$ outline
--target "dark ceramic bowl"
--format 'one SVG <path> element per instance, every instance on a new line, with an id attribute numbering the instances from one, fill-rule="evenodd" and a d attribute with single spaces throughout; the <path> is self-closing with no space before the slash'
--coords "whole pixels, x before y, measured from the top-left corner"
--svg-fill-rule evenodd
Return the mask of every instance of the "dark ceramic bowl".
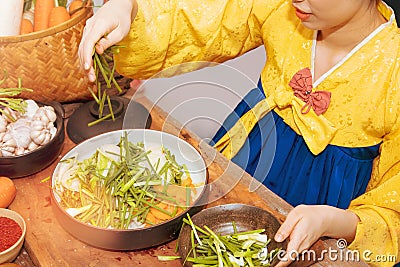
<path id="1" fill-rule="evenodd" d="M 191 218 L 194 224 L 202 228 L 206 225 L 213 231 L 218 234 L 224 235 L 234 233 L 232 222 L 234 221 L 236 226 L 237 232 L 249 231 L 259 229 L 265 229 L 265 233 L 271 241 L 268 245 L 268 252 L 278 247 L 286 250 L 287 242 L 279 243 L 275 242 L 273 238 L 280 226 L 280 223 L 272 214 L 265 210 L 257 207 L 243 204 L 235 204 L 237 203 L 217 206 L 205 209 L 192 216 Z M 181 261 L 185 263 L 185 267 L 192 266 L 192 263 L 185 261 L 192 248 L 191 242 L 191 227 L 185 224 L 180 233 L 178 243 L 179 249 L 179 253 L 181 257 Z M 276 257 L 271 266 L 277 265 L 278 260 Z"/>
<path id="2" fill-rule="evenodd" d="M 130 250 L 139 250 L 159 245 L 175 239 L 178 235 L 182 224 L 182 220 L 188 213 L 192 215 L 200 210 L 203 202 L 206 196 L 206 186 L 198 186 L 195 200 L 193 202 L 192 206 L 186 208 L 184 212 L 179 215 L 159 224 L 149 227 L 137 229 L 112 229 L 97 227 L 83 222 L 71 216 L 60 204 L 60 199 L 58 195 L 55 191 L 57 181 L 61 176 L 59 172 L 64 160 L 77 155 L 79 161 L 89 157 L 103 144 L 117 144 L 125 131 L 128 135 L 128 140 L 134 143 L 139 142 L 143 142 L 145 146 L 162 145 L 169 149 L 175 156 L 178 163 L 186 164 L 194 184 L 202 183 L 206 185 L 208 176 L 205 163 L 200 154 L 187 142 L 175 136 L 162 132 L 152 130 L 134 129 L 120 130 L 105 133 L 88 139 L 79 144 L 67 153 L 60 161 L 55 168 L 52 179 L 52 188 L 51 192 L 52 202 L 57 219 L 64 229 L 77 239 L 91 246 L 109 250 L 115 250 L 119 251 Z"/>
<path id="3" fill-rule="evenodd" d="M 57 118 L 55 122 L 55 126 L 57 130 L 55 135 L 50 142 L 41 147 L 30 152 L 19 156 L 4 157 L 0 157 L 0 176 L 6 176 L 12 178 L 22 177 L 31 175 L 40 171 L 47 167 L 60 155 L 65 137 L 63 115 L 64 111 L 60 103 L 56 102 L 42 103 L 38 101 L 38 105 L 43 106 L 52 106 L 57 114 Z"/>

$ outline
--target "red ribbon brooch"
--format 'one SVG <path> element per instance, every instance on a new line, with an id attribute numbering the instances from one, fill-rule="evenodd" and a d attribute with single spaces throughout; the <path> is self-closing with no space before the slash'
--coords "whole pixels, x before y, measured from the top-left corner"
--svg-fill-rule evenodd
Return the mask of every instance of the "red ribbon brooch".
<path id="1" fill-rule="evenodd" d="M 312 91 L 313 87 L 312 86 L 312 76 L 311 72 L 309 68 L 304 68 L 296 73 L 292 78 L 289 84 L 294 91 L 294 95 L 299 98 L 306 103 L 301 110 L 302 114 L 305 114 L 309 112 L 312 107 L 314 111 L 317 115 L 323 114 L 327 110 L 330 103 L 331 92 L 323 91 Z"/>

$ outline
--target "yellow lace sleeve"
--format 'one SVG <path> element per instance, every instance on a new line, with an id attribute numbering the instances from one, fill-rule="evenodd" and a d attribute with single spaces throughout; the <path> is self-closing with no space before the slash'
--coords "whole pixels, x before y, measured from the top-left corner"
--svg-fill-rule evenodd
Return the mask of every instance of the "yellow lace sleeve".
<path id="1" fill-rule="evenodd" d="M 262 45 L 261 27 L 271 12 L 280 4 L 287 0 L 274 0 L 270 1 L 256 0 L 207 0 L 203 1 L 193 0 L 182 1 L 144 0 L 138 0 L 138 14 L 131 27 L 129 34 L 120 44 L 125 46 L 115 58 L 117 70 L 121 75 L 139 79 L 146 79 L 172 66 L 187 62 L 199 62 L 182 66 L 169 72 L 165 72 L 163 76 L 171 76 L 178 73 L 194 70 L 206 66 L 211 62 L 223 62 L 238 56 L 252 49 Z"/>
<path id="2" fill-rule="evenodd" d="M 388 133 L 384 138 L 381 147 L 380 157 L 374 162 L 373 173 L 366 193 L 351 202 L 349 209 L 357 214 L 361 221 L 358 225 L 355 239 L 350 246 L 350 248 L 359 250 L 363 259 L 371 266 L 393 266 L 395 262 L 400 262 L 400 257 L 399 249 L 400 247 L 400 92 L 400 74 L 398 70 L 393 78 L 387 95 L 386 102 L 387 107 L 383 125 Z"/>

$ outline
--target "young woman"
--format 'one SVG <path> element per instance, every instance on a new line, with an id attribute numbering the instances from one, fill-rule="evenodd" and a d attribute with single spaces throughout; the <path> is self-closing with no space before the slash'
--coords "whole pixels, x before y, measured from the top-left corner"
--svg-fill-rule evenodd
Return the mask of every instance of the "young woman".
<path id="1" fill-rule="evenodd" d="M 87 22 L 79 51 L 80 59 L 90 79 L 94 80 L 91 57 L 94 46 L 100 54 L 106 48 L 118 42 L 126 47 L 115 57 L 118 73 L 137 79 L 146 79 L 167 68 L 187 62 L 222 62 L 238 56 L 260 45 L 264 45 L 268 59 L 261 74 L 259 86 L 248 94 L 228 118 L 214 139 L 216 148 L 295 207 L 275 236 L 277 242 L 289 238 L 288 251 L 304 251 L 322 236 L 346 239 L 351 250 L 370 251 L 371 265 L 392 266 L 395 262 L 372 262 L 373 258 L 385 255 L 399 256 L 400 212 L 400 152 L 400 36 L 392 10 L 382 2 L 375 0 L 229 0 L 212 1 L 110 0 Z M 205 64 L 192 64 L 193 69 Z M 287 266 L 288 262 L 281 262 L 281 266 Z M 193 70 L 188 68 L 179 71 Z"/>

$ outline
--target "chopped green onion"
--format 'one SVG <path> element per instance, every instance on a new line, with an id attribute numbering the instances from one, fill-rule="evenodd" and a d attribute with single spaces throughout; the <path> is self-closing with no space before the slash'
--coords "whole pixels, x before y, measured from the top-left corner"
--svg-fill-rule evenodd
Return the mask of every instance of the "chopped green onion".
<path id="1" fill-rule="evenodd" d="M 165 256 L 159 255 L 157 256 L 158 260 L 163 261 L 170 261 L 182 258 L 179 256 Z"/>
<path id="2" fill-rule="evenodd" d="M 99 118 L 92 122 L 88 123 L 89 127 L 94 125 L 106 119 L 111 118 L 114 122 L 115 118 L 112 108 L 110 97 L 107 89 L 110 89 L 113 84 L 120 94 L 123 91 L 115 79 L 114 75 L 115 71 L 115 63 L 111 69 L 109 65 L 113 60 L 113 55 L 119 53 L 119 48 L 124 46 L 113 45 L 105 50 L 103 54 L 98 54 L 94 48 L 92 59 L 93 57 L 93 67 L 95 71 L 96 82 L 98 93 L 97 98 L 90 87 L 89 90 L 99 107 L 98 108 Z M 106 101 L 108 105 L 110 114 L 103 116 L 103 112 Z M 105 82 L 105 89 L 102 88 L 102 85 L 99 80 L 99 74 L 101 74 Z"/>
<path id="3" fill-rule="evenodd" d="M 45 178 L 40 181 L 40 183 L 43 183 L 48 181 L 52 178 L 49 176 Z"/>
<path id="4" fill-rule="evenodd" d="M 281 248 L 272 249 L 269 253 L 267 247 L 270 241 L 263 232 L 266 230 L 259 229 L 243 232 L 237 232 L 236 223 L 232 222 L 233 230 L 233 234 L 220 235 L 212 230 L 206 224 L 202 228 L 194 224 L 188 213 L 187 217 L 182 221 L 190 227 L 191 245 L 190 251 L 183 262 L 191 262 L 195 267 L 202 266 L 235 267 L 244 266 L 249 267 L 264 266 L 268 267 Z"/>
<path id="5" fill-rule="evenodd" d="M 25 91 L 30 92 L 34 91 L 31 89 L 22 87 L 22 82 L 21 78 L 18 78 L 18 82 L 17 87 L 5 88 L 0 88 L 0 106 L 3 108 L 0 108 L 0 115 L 4 115 L 6 117 L 11 121 L 15 121 L 15 118 L 9 114 L 9 112 L 5 108 L 22 113 L 25 113 L 27 105 L 24 99 L 20 98 L 13 98 L 16 96 Z M 1 86 L 8 78 L 8 74 L 5 69 L 3 77 L 0 81 Z"/>
<path id="6" fill-rule="evenodd" d="M 99 148 L 89 158 L 79 161 L 74 157 L 60 162 L 71 166 L 71 171 L 66 172 L 66 182 L 56 182 L 54 191 L 60 196 L 62 206 L 80 211 L 76 218 L 100 227 L 108 228 L 125 229 L 133 227 L 144 227 L 145 223 L 152 224 L 147 218 L 151 208 L 167 215 L 162 219 L 175 217 L 181 207 L 173 194 L 169 195 L 167 191 L 159 192 L 156 187 L 168 184 L 152 165 L 148 158 L 149 151 L 145 151 L 143 143 L 133 143 L 128 141 L 126 132 L 122 135 L 119 143 L 106 149 Z M 181 177 L 185 172 L 184 167 L 176 163 L 168 165 L 173 169 L 166 169 L 172 181 L 181 180 L 174 177 Z M 173 155 L 167 149 L 163 148 L 163 155 L 171 159 Z M 70 188 L 63 185 L 70 185 L 79 182 L 79 190 Z M 165 209 L 157 205 L 165 201 L 171 209 Z M 82 210 L 82 207 L 91 207 Z M 186 192 L 187 196 L 192 192 Z"/>

